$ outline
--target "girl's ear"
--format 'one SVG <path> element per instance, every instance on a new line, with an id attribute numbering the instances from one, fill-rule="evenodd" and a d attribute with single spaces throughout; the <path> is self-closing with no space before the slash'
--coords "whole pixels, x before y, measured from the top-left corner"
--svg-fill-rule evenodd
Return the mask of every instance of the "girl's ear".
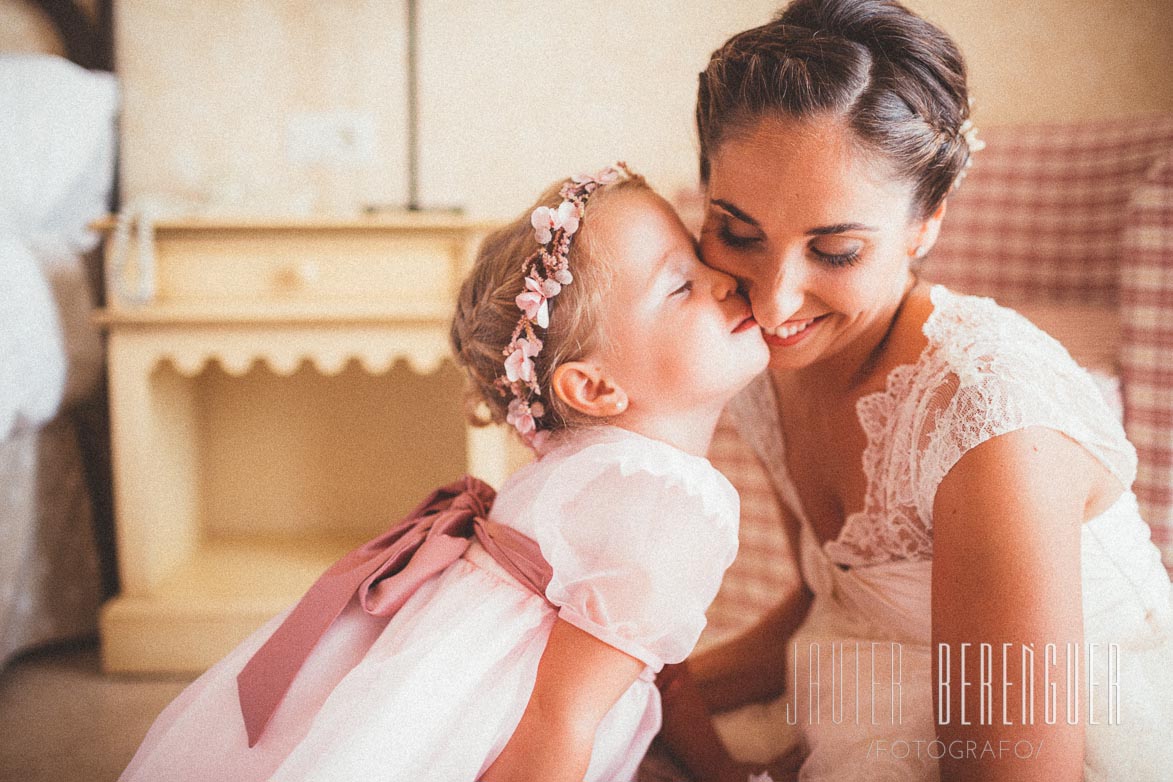
<path id="1" fill-rule="evenodd" d="M 598 366 L 587 362 L 574 361 L 561 364 L 555 368 L 552 379 L 553 391 L 563 402 L 579 412 L 594 417 L 612 417 L 620 414 L 627 409 L 628 399 L 626 392 Z"/>

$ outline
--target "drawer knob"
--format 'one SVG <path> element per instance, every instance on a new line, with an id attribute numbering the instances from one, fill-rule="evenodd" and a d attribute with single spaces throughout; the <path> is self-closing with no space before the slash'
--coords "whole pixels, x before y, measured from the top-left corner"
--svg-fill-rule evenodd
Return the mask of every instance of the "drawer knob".
<path id="1" fill-rule="evenodd" d="M 314 261 L 303 261 L 297 265 L 294 271 L 294 276 L 297 282 L 304 285 L 311 284 L 318 282 L 321 276 L 321 272 L 320 265 Z"/>

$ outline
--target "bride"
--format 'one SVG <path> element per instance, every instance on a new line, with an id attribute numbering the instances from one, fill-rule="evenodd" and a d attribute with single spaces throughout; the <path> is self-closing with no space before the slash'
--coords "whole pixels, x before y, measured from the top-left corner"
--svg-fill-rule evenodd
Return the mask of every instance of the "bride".
<path id="1" fill-rule="evenodd" d="M 1136 454 L 1090 378 L 1058 343 L 1011 310 L 922 281 L 916 272 L 941 230 L 949 195 L 980 145 L 969 121 L 964 61 L 953 42 L 934 26 L 889 0 L 795 0 L 778 19 L 729 39 L 701 75 L 697 112 L 707 210 L 700 243 L 706 262 L 738 278 L 771 349 L 770 369 L 732 404 L 735 421 L 764 464 L 796 530 L 804 592 L 738 639 L 690 658 L 685 668 L 712 712 L 785 693 L 787 706 L 778 719 L 794 722 L 804 744 L 800 780 L 1173 780 L 1173 745 L 1161 737 L 1173 718 L 1173 621 L 1169 581 L 1131 491 Z M 665 693 L 666 737 L 673 733 L 673 699 Z"/>

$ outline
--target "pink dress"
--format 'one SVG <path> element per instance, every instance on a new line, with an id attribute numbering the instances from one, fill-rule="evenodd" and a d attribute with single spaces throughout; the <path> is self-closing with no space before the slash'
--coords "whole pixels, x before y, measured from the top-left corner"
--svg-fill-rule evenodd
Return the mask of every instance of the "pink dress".
<path id="1" fill-rule="evenodd" d="M 286 615 L 274 618 L 193 683 L 158 717 L 122 778 L 122 782 L 293 780 L 474 781 L 492 763 L 512 734 L 529 700 L 539 660 L 556 617 L 563 619 L 646 663 L 645 671 L 618 700 L 599 727 L 586 780 L 629 781 L 661 723 L 660 704 L 653 676 L 664 665 L 687 657 L 705 625 L 705 613 L 737 548 L 738 498 L 732 487 L 705 459 L 615 427 L 600 427 L 556 436 L 544 456 L 511 476 L 498 495 L 489 516 L 537 542 L 553 573 L 544 599 L 516 581 L 477 543 L 443 572 L 427 581 L 391 619 L 370 616 L 353 599 L 311 653 L 255 748 L 249 749 L 237 693 L 236 675 Z"/>

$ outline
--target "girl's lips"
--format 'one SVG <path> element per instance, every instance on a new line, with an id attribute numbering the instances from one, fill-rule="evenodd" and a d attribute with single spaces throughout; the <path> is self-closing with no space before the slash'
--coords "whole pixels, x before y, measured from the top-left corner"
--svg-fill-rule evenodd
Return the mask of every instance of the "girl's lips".
<path id="1" fill-rule="evenodd" d="M 757 324 L 752 315 L 750 315 L 739 323 L 732 331 L 734 334 L 743 332 L 757 326 Z"/>

